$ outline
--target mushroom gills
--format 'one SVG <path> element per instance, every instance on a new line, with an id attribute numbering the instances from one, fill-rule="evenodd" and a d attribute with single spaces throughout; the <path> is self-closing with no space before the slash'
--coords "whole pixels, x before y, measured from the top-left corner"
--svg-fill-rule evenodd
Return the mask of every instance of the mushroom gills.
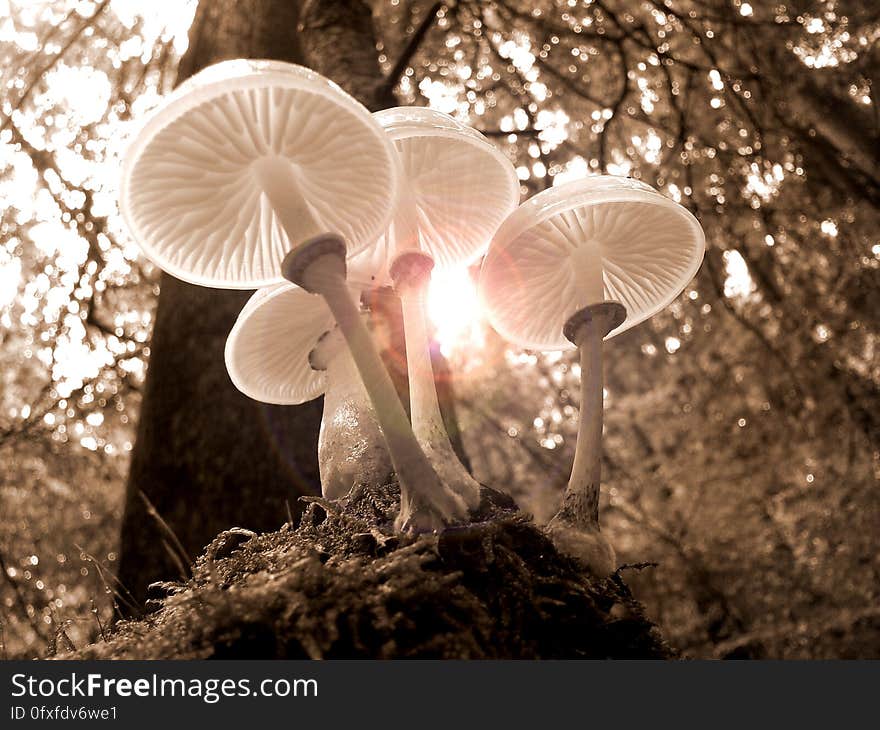
<path id="1" fill-rule="evenodd" d="M 120 211 L 133 236 L 156 264 L 184 281 L 219 288 L 251 289 L 280 282 L 279 264 L 289 247 L 323 230 L 335 231 L 365 250 L 385 228 L 395 205 L 397 178 L 394 148 L 363 106 L 328 80 L 308 69 L 288 63 L 239 59 L 208 66 L 182 84 L 146 117 L 133 137 L 124 158 L 120 191 Z M 283 194 L 274 194 L 270 205 L 266 187 L 281 186 Z M 308 222 L 315 218 L 322 224 L 319 230 L 308 230 Z M 311 208 L 297 223 L 299 206 Z M 282 187 L 292 179 L 297 190 Z"/>
<path id="2" fill-rule="evenodd" d="M 267 199 L 282 229 L 286 231 L 299 231 L 299 241 L 305 241 L 321 233 L 322 229 L 315 214 L 302 194 L 302 187 L 299 176 L 292 161 L 276 155 L 265 155 L 251 163 L 251 169 L 258 186 Z M 297 245 L 292 239 L 290 245 Z"/>

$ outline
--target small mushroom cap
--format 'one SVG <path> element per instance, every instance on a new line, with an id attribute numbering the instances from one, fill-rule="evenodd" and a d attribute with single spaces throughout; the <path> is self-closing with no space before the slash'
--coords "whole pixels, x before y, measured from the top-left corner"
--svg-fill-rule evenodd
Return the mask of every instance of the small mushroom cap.
<path id="1" fill-rule="evenodd" d="M 225 349 L 225 361 L 231 380 L 239 390 L 253 399 L 268 403 L 291 405 L 307 402 L 324 393 L 329 384 L 323 368 L 313 369 L 312 364 L 324 362 L 333 356 L 335 346 L 347 347 L 341 337 L 329 339 L 325 335 L 338 332 L 334 318 L 322 297 L 312 294 L 288 282 L 258 289 L 244 305 L 228 337 Z M 371 258 L 362 254 L 349 261 L 348 284 L 353 296 L 358 296 L 360 291 L 374 286 L 378 272 Z M 313 355 L 319 342 L 324 344 L 316 360 Z"/>
<path id="2" fill-rule="evenodd" d="M 323 298 L 309 293 L 295 285 L 286 282 L 257 291 L 243 308 L 227 340 L 225 351 L 226 366 L 232 382 L 241 392 L 260 402 L 289 405 L 304 403 L 321 395 L 327 389 L 327 376 L 325 372 L 312 369 L 308 357 L 322 335 L 335 327 L 335 321 Z"/>
<path id="3" fill-rule="evenodd" d="M 495 231 L 519 201 L 519 182 L 511 161 L 480 133 L 445 114 L 421 107 L 398 107 L 374 113 L 375 118 L 394 142 L 402 166 L 401 196 L 410 195 L 417 212 L 418 242 L 393 240 L 392 259 L 409 247 L 410 251 L 419 244 L 422 251 L 431 255 L 438 266 L 469 264 L 484 253 Z"/>
<path id="4" fill-rule="evenodd" d="M 573 345 L 563 334 L 563 326 L 574 313 L 597 302 L 584 290 L 584 274 L 598 277 L 596 266 L 602 266 L 601 284 L 604 301 L 618 301 L 627 308 L 626 320 L 606 336 L 610 338 L 653 316 L 677 297 L 698 271 L 705 249 L 704 235 L 698 220 L 687 210 L 640 181 L 614 176 L 594 176 L 544 190 L 520 206 L 498 229 L 481 269 L 480 294 L 491 324 L 503 336 L 523 347 L 540 350 L 572 349 Z"/>
<path id="5" fill-rule="evenodd" d="M 387 227 L 396 202 L 397 166 L 393 146 L 367 109 L 329 80 L 305 68 L 276 61 L 233 60 L 210 66 L 184 82 L 153 112 L 133 139 L 125 158 L 119 203 L 125 223 L 148 256 L 160 267 L 179 278 L 197 284 L 227 288 L 254 288 L 281 281 L 280 264 L 285 254 L 304 238 L 323 232 L 339 233 L 347 242 L 350 256 L 372 245 Z M 268 166 L 292 177 L 309 215 L 302 215 L 302 231 L 293 231 L 299 240 L 289 241 L 256 177 Z"/>

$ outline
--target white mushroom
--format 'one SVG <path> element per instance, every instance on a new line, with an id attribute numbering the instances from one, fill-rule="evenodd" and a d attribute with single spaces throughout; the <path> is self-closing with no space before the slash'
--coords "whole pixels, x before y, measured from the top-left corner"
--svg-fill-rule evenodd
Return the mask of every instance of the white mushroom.
<path id="1" fill-rule="evenodd" d="M 471 509 L 479 502 L 479 485 L 464 468 L 453 449 L 441 417 L 431 362 L 425 300 L 434 262 L 446 266 L 470 264 L 484 252 L 496 229 L 517 204 L 520 189 L 515 171 L 508 159 L 476 131 L 442 113 L 418 107 L 398 107 L 374 114 L 395 144 L 402 167 L 401 189 L 397 211 L 386 236 L 390 260 L 390 275 L 402 303 L 410 394 L 410 411 L 414 433 L 441 480 L 463 498 Z"/>
<path id="2" fill-rule="evenodd" d="M 134 137 L 125 156 L 120 194 L 120 210 L 136 240 L 157 265 L 180 279 L 205 286 L 248 289 L 282 281 L 281 261 L 291 249 L 311 237 L 330 231 L 346 239 L 350 256 L 370 247 L 386 226 L 394 207 L 397 182 L 394 152 L 367 110 L 333 83 L 306 68 L 275 61 L 233 60 L 210 66 L 185 81 L 149 116 Z"/>
<path id="3" fill-rule="evenodd" d="M 467 513 L 465 503 L 446 492 L 418 445 L 392 383 L 346 284 L 346 259 L 373 245 L 387 227 L 397 197 L 397 163 L 393 146 L 367 110 L 330 81 L 304 68 L 280 62 L 239 60 L 217 64 L 190 78 L 153 114 L 135 138 L 124 165 L 121 198 L 122 213 L 136 239 L 155 262 L 169 273 L 194 283 L 227 288 L 251 288 L 287 279 L 324 298 L 346 341 L 373 404 L 400 483 L 402 495 L 401 526 L 432 530 Z"/>
<path id="4" fill-rule="evenodd" d="M 386 483 L 393 469 L 373 408 L 353 361 L 325 302 L 292 284 L 283 283 L 258 291 L 243 308 L 228 338 L 225 353 L 228 372 L 236 387 L 251 398 L 267 403 L 297 405 L 324 394 L 324 409 L 318 445 L 318 458 L 323 496 L 329 499 L 341 498 L 357 485 Z"/>
<path id="5" fill-rule="evenodd" d="M 604 576 L 615 570 L 614 550 L 599 530 L 598 507 L 601 466 L 602 406 L 603 399 L 602 340 L 620 333 L 652 316 L 670 303 L 696 274 L 702 260 L 706 241 L 699 223 L 688 211 L 639 181 L 611 176 L 596 176 L 547 189 L 520 206 L 498 230 L 481 269 L 480 291 L 491 323 L 502 335 L 523 347 L 540 350 L 579 349 L 581 369 L 581 404 L 578 436 L 573 467 L 560 510 L 547 527 L 560 548 L 584 561 L 595 574 Z"/>

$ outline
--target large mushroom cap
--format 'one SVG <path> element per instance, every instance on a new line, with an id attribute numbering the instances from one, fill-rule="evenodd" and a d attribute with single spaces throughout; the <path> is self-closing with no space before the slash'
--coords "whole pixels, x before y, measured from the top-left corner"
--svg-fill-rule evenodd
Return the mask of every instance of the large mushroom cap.
<path id="1" fill-rule="evenodd" d="M 257 291 L 242 310 L 227 340 L 225 351 L 225 361 L 231 380 L 238 389 L 253 399 L 267 403 L 291 405 L 307 402 L 321 395 L 327 388 L 326 372 L 313 370 L 309 362 L 309 355 L 322 335 L 336 326 L 333 317 L 323 298 L 311 294 L 297 286 L 287 282 Z"/>
<path id="2" fill-rule="evenodd" d="M 416 208 L 419 243 L 423 251 L 431 254 L 438 266 L 470 263 L 483 254 L 496 229 L 519 201 L 519 184 L 514 168 L 506 156 L 477 131 L 443 113 L 420 107 L 399 107 L 377 112 L 374 116 L 394 142 L 403 169 L 402 192 L 411 196 Z"/>
<path id="3" fill-rule="evenodd" d="M 125 159 L 120 196 L 120 209 L 130 230 L 150 258 L 168 272 L 191 283 L 228 288 L 253 288 L 281 281 L 280 264 L 285 254 L 305 238 L 326 231 L 344 236 L 351 256 L 372 245 L 387 227 L 396 199 L 396 164 L 393 146 L 367 110 L 329 80 L 303 67 L 275 61 L 234 60 L 213 65 L 188 79 L 149 117 L 132 142 Z M 322 231 L 314 231 L 304 215 L 300 240 L 289 241 L 255 175 L 268 167 L 292 173 L 303 202 Z"/>
<path id="4" fill-rule="evenodd" d="M 562 333 L 567 318 L 587 306 L 598 303 L 583 284 L 592 276 L 603 291 L 599 300 L 621 302 L 628 312 L 625 321 L 607 336 L 614 336 L 646 320 L 670 303 L 696 274 L 703 257 L 705 241 L 699 222 L 687 210 L 639 181 L 613 176 L 596 176 L 557 186 L 535 195 L 511 214 L 496 233 L 481 270 L 480 291 L 490 321 L 500 334 L 523 347 L 542 350 L 567 349 L 574 346 Z"/>

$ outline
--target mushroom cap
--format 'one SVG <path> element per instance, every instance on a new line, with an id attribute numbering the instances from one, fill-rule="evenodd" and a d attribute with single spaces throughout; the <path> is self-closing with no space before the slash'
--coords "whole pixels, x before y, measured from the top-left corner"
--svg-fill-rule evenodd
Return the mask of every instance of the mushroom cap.
<path id="1" fill-rule="evenodd" d="M 375 118 L 394 142 L 402 168 L 401 187 L 411 194 L 417 210 L 419 237 L 422 251 L 431 255 L 438 266 L 469 264 L 483 254 L 497 228 L 519 201 L 519 182 L 511 161 L 480 133 L 445 114 L 421 107 L 398 107 L 374 113 Z"/>
<path id="2" fill-rule="evenodd" d="M 371 246 L 387 227 L 396 202 L 397 166 L 393 146 L 367 109 L 331 81 L 303 67 L 278 61 L 232 60 L 208 67 L 181 84 L 139 129 L 125 155 L 119 205 L 126 224 L 149 258 L 169 273 L 190 283 L 227 288 L 254 288 L 281 281 L 280 264 L 284 256 L 299 240 L 290 242 L 255 177 L 255 163 L 270 163 L 291 171 L 307 208 L 322 229 L 344 236 L 351 256 Z M 303 238 L 316 233 L 303 215 Z"/>
<path id="3" fill-rule="evenodd" d="M 704 256 L 705 240 L 701 225 L 690 212 L 644 183 L 626 178 L 603 175 L 555 186 L 532 197 L 509 216 L 497 232 L 481 269 L 480 292 L 490 323 L 503 336 L 523 347 L 540 350 L 572 349 L 574 345 L 563 335 L 563 325 L 574 313 L 592 304 L 577 278 L 577 272 L 600 256 L 605 301 L 618 301 L 626 307 L 627 317 L 606 338 L 612 337 L 653 316 L 677 297 L 696 273 Z"/>
<path id="4" fill-rule="evenodd" d="M 381 235 L 374 245 L 347 259 L 347 280 L 350 285 L 360 290 L 377 287 L 389 286 L 391 282 L 389 271 L 387 235 Z"/>
<path id="5" fill-rule="evenodd" d="M 314 295 L 293 284 L 286 282 L 256 291 L 240 313 L 225 345 L 225 361 L 231 380 L 240 391 L 253 399 L 267 403 L 288 405 L 304 403 L 321 395 L 327 388 L 327 372 L 313 370 L 309 362 L 309 355 L 322 335 L 335 327 L 334 318 L 322 297 Z"/>

